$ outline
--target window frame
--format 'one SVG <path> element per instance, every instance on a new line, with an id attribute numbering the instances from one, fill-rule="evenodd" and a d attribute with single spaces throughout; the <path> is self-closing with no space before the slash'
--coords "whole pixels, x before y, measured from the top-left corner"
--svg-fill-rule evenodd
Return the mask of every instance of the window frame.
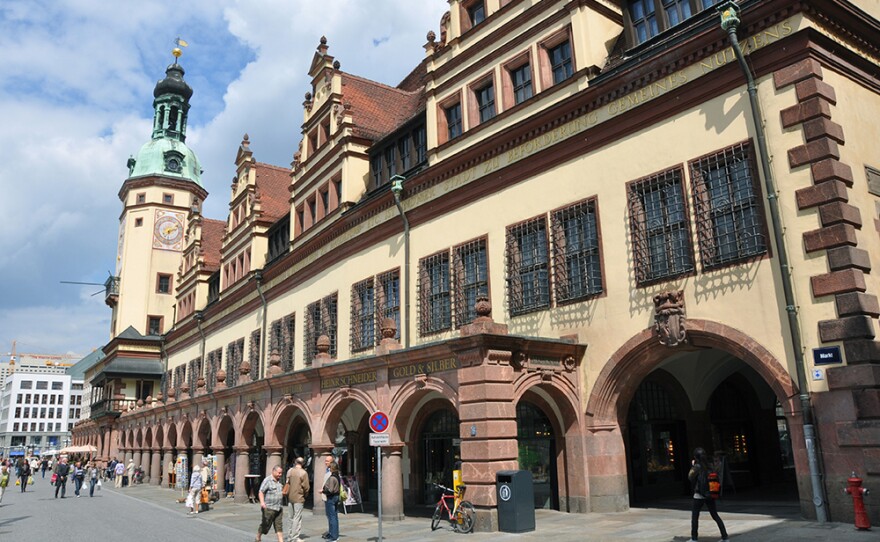
<path id="1" fill-rule="evenodd" d="M 606 295 L 606 288 L 601 224 L 599 212 L 598 197 L 594 195 L 590 197 L 550 211 L 550 229 L 553 240 L 551 254 L 553 269 L 551 280 L 553 301 L 555 306 L 560 306 L 592 299 Z M 594 289 L 574 295 L 565 295 L 564 289 L 569 287 L 568 273 L 566 269 L 569 259 L 565 249 L 568 245 L 568 239 L 565 235 L 566 231 L 562 219 L 564 215 L 578 211 L 578 208 L 586 208 L 593 218 L 593 228 L 595 232 L 595 246 L 578 252 L 595 251 L 596 263 L 598 267 L 598 289 Z"/>
<path id="2" fill-rule="evenodd" d="M 511 225 L 506 228 L 505 252 L 507 260 L 508 306 L 510 317 L 519 316 L 548 309 L 552 306 L 551 294 L 552 290 L 550 236 L 546 213 Z M 544 254 L 544 261 L 527 267 L 531 270 L 522 272 L 522 248 L 521 243 L 514 244 L 522 232 L 529 233 L 525 229 L 536 227 L 539 224 L 543 229 Z M 546 299 L 540 299 L 540 292 L 536 293 L 537 302 L 530 304 L 525 303 L 522 284 L 524 273 L 539 273 L 543 267 L 546 278 Z M 539 275 L 532 283 L 536 286 L 544 286 L 538 284 L 541 279 Z M 519 286 L 519 299 L 516 298 L 517 283 Z"/>
<path id="3" fill-rule="evenodd" d="M 164 273 L 157 273 L 156 286 L 156 290 L 155 290 L 157 294 L 170 295 L 173 293 L 173 275 Z M 167 279 L 167 290 L 162 289 L 162 279 Z"/>
<path id="4" fill-rule="evenodd" d="M 352 285 L 351 292 L 350 337 L 350 349 L 352 353 L 365 351 L 374 347 L 377 342 L 376 338 L 378 309 L 376 285 L 375 277 L 370 277 Z M 366 293 L 369 293 L 369 301 L 366 300 Z"/>
<path id="5" fill-rule="evenodd" d="M 571 80 L 577 72 L 577 65 L 575 51 L 573 44 L 572 33 L 570 25 L 566 27 L 550 36 L 539 43 L 539 68 L 541 85 L 542 91 L 564 83 Z M 570 66 L 570 73 L 563 79 L 556 81 L 553 63 L 552 51 L 567 42 L 569 47 L 569 55 L 568 62 Z"/>
<path id="6" fill-rule="evenodd" d="M 154 335 L 158 336 L 163 334 L 164 326 L 164 316 L 158 315 L 147 315 L 147 328 L 146 326 L 147 335 Z M 151 324 L 154 319 L 158 321 L 158 328 L 159 332 L 155 334 L 151 333 Z"/>
<path id="7" fill-rule="evenodd" d="M 531 50 L 529 49 L 518 54 L 502 64 L 502 104 L 505 111 L 517 106 L 529 100 L 535 96 L 537 92 L 535 85 L 534 63 L 532 61 Z M 526 66 L 528 67 L 529 80 L 531 89 L 531 96 L 517 102 L 514 73 Z"/>
<path id="8" fill-rule="evenodd" d="M 489 253 L 488 234 L 459 244 L 452 247 L 452 278 L 453 300 L 453 315 L 455 328 L 459 330 L 462 326 L 472 323 L 476 317 L 475 302 L 481 295 L 481 290 L 485 289 L 485 296 L 491 301 L 491 284 L 490 280 L 491 274 Z M 483 266 L 484 276 L 474 282 L 466 283 L 467 265 L 465 256 L 479 252 L 480 250 L 484 256 Z M 476 288 L 473 306 L 467 303 L 468 294 L 472 288 Z M 478 247 L 477 250 L 470 250 L 472 247 Z"/>
<path id="9" fill-rule="evenodd" d="M 711 5 L 705 6 L 706 0 L 628 0 L 622 4 L 624 19 L 625 33 L 630 48 L 636 47 L 651 40 L 667 31 L 680 25 L 704 11 L 712 9 L 723 0 L 711 0 Z M 654 23 L 650 30 L 654 34 L 648 35 L 643 39 L 639 37 L 637 29 L 638 22 L 644 21 L 647 25 L 648 17 L 634 21 L 634 14 L 633 5 L 637 2 L 653 7 Z M 669 8 L 673 5 L 677 7 L 684 6 L 690 11 L 689 15 L 680 10 L 681 20 L 675 23 L 670 23 Z"/>
<path id="10" fill-rule="evenodd" d="M 452 283 L 450 250 L 446 249 L 421 258 L 419 262 L 418 292 L 419 296 L 419 336 L 435 335 L 452 329 Z M 439 290 L 435 290 L 435 278 L 432 272 L 435 266 L 442 272 L 445 263 L 445 289 L 443 283 L 444 279 L 442 275 L 438 282 Z M 434 313 L 439 311 L 441 313 L 435 322 Z M 434 304 L 438 302 L 442 304 L 438 307 Z M 445 304 L 445 314 L 443 309 Z"/>
<path id="11" fill-rule="evenodd" d="M 468 86 L 468 127 L 475 127 L 490 121 L 498 115 L 497 87 L 495 83 L 494 70 L 478 78 Z M 481 95 L 487 88 L 491 88 L 491 101 L 485 105 L 481 101 Z M 487 118 L 483 119 L 483 111 L 491 107 L 491 113 Z"/>

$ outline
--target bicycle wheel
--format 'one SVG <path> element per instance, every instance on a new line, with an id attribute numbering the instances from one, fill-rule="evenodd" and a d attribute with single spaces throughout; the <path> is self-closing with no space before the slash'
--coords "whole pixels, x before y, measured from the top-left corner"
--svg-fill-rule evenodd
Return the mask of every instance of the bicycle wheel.
<path id="1" fill-rule="evenodd" d="M 434 512 L 432 518 L 431 526 L 431 530 L 434 531 L 438 529 L 442 515 L 442 508 L 440 504 L 437 504 Z"/>
<path id="2" fill-rule="evenodd" d="M 453 524 L 454 530 L 459 533 L 469 533 L 473 530 L 476 516 L 474 507 L 469 501 L 462 501 L 455 515 L 455 520 Z"/>

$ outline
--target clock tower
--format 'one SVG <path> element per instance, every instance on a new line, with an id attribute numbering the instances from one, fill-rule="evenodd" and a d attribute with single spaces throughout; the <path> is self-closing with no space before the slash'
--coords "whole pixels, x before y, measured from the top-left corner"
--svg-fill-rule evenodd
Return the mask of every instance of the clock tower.
<path id="1" fill-rule="evenodd" d="M 201 183 L 201 168 L 197 156 L 185 143 L 189 103 L 193 90 L 184 80 L 184 68 L 177 62 L 181 49 L 174 49 L 175 62 L 167 67 L 165 78 L 157 82 L 154 90 L 152 138 L 128 162 L 129 173 L 118 194 L 123 206 L 120 218 L 116 273 L 108 282 L 106 301 L 112 308 L 111 339 L 131 326 L 142 335 L 162 335 L 173 325 L 177 287 L 176 280 L 185 244 L 186 221 L 191 208 L 199 209 L 207 194 Z"/>

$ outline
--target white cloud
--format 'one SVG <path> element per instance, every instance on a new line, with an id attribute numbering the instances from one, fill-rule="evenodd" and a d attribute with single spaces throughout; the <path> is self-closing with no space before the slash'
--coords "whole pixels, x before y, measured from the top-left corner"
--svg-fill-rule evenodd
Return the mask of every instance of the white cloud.
<path id="1" fill-rule="evenodd" d="M 97 296 L 83 298 L 79 289 L 57 284 L 61 279 L 102 282 L 114 265 L 118 218 L 121 208 L 116 194 L 127 173 L 124 162 L 149 139 L 152 89 L 171 59 L 169 52 L 178 34 L 191 43 L 181 60 L 194 91 L 187 142 L 202 159 L 205 186 L 212 193 L 205 210 L 218 219 L 228 210 L 228 183 L 234 172 L 232 162 L 242 135 L 249 133 L 256 159 L 287 167 L 299 141 L 303 96 L 309 89 L 307 71 L 321 34 L 327 36 L 331 53 L 341 62 L 342 70 L 394 85 L 422 60 L 426 31 L 435 30 L 448 4 L 445 0 L 324 0 L 318 8 L 313 0 L 153 0 L 138 2 L 106 2 L 102 0 L 4 0 L 0 5 L 0 142 L 5 164 L 0 173 L 0 214 L 5 218 L 0 239 L 0 341 L 18 339 L 33 350 L 84 353 L 108 340 L 110 311 Z"/>

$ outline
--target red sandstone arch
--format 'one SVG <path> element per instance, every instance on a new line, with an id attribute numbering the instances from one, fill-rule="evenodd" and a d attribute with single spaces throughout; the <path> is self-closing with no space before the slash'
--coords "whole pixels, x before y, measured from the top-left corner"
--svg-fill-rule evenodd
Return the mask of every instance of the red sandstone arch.
<path id="1" fill-rule="evenodd" d="M 193 441 L 193 433 L 191 421 L 187 420 L 178 424 L 178 442 L 179 444 L 178 449 L 179 451 L 191 449 Z"/>
<path id="2" fill-rule="evenodd" d="M 427 396 L 433 394 L 439 394 L 441 399 L 458 415 L 459 405 L 453 399 L 458 397 L 457 391 L 445 381 L 435 376 L 428 376 L 424 382 L 408 382 L 400 387 L 392 398 L 389 414 L 392 421 L 391 433 L 392 439 L 396 442 L 406 442 L 412 440 L 413 434 L 407 434 L 407 428 L 410 427 L 410 432 L 417 431 L 424 419 L 425 404 L 416 411 L 417 404 Z M 420 416 L 419 423 L 410 423 L 416 416 Z M 436 409 L 429 413 L 433 413 Z"/>
<path id="3" fill-rule="evenodd" d="M 161 449 L 165 446 L 164 437 L 164 428 L 161 423 L 157 423 L 155 430 L 155 446 L 157 449 Z"/>
<path id="4" fill-rule="evenodd" d="M 232 418 L 229 414 L 222 414 L 224 415 L 214 418 L 214 428 L 212 432 L 213 437 L 212 448 L 216 451 L 225 449 L 227 445 L 226 438 L 230 430 L 234 430 L 234 422 Z"/>
<path id="5" fill-rule="evenodd" d="M 311 428 L 312 424 L 308 414 L 309 410 L 307 404 L 299 398 L 292 398 L 288 401 L 283 401 L 278 403 L 269 415 L 269 422 L 267 430 L 267 444 L 284 447 L 286 445 L 288 433 L 293 425 L 294 420 L 300 419 L 306 425 Z"/>
<path id="6" fill-rule="evenodd" d="M 200 417 L 195 423 L 195 428 L 193 442 L 193 447 L 197 449 L 206 450 L 211 447 L 211 425 L 207 417 Z"/>
<path id="7" fill-rule="evenodd" d="M 367 413 L 375 412 L 378 408 L 372 397 L 361 389 L 351 389 L 337 390 L 328 397 L 322 407 L 323 416 L 318 427 L 313 428 L 313 438 L 314 444 L 328 444 L 333 442 L 335 438 L 336 427 L 351 404 L 359 403 L 366 409 Z"/>
<path id="8" fill-rule="evenodd" d="M 253 438 L 258 426 L 263 428 L 264 436 L 266 426 L 263 422 L 262 416 L 259 410 L 255 409 L 250 409 L 240 414 L 238 429 L 236 429 L 236 445 L 241 446 L 252 446 Z"/>
<path id="9" fill-rule="evenodd" d="M 648 328 L 631 338 L 614 353 L 602 369 L 590 394 L 586 411 L 586 425 L 589 433 L 586 440 L 591 509 L 595 511 L 620 511 L 628 508 L 626 452 L 623 440 L 623 433 L 629 404 L 639 385 L 661 362 L 676 351 L 659 343 L 653 329 Z M 800 475 L 806 471 L 806 457 L 802 439 L 795 438 L 802 430 L 796 386 L 787 370 L 769 351 L 743 332 L 717 322 L 689 318 L 685 325 L 690 345 L 721 350 L 735 356 L 752 368 L 771 388 L 785 411 L 793 438 L 796 471 Z"/>

